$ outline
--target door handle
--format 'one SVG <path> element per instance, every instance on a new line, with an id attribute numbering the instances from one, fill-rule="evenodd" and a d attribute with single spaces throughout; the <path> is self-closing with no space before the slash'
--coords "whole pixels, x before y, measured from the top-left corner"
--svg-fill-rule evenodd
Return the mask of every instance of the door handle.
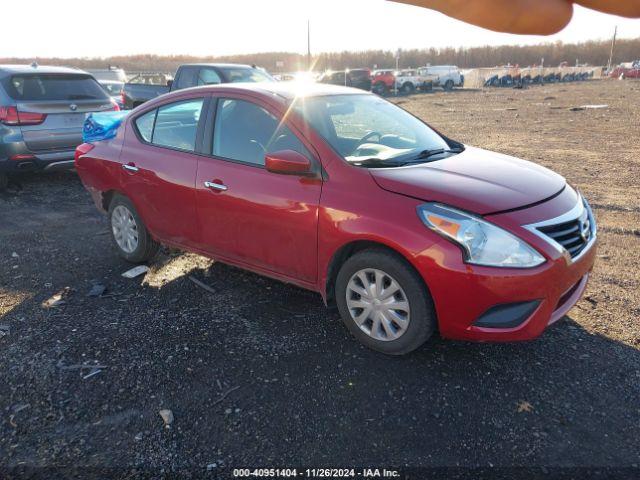
<path id="1" fill-rule="evenodd" d="M 204 186 L 209 189 L 219 190 L 220 191 L 224 191 L 229 190 L 227 186 L 221 183 L 205 181 Z"/>
<path id="2" fill-rule="evenodd" d="M 134 165 L 128 164 L 123 164 L 122 167 L 124 169 L 131 172 L 138 172 L 139 170 L 139 168 Z"/>

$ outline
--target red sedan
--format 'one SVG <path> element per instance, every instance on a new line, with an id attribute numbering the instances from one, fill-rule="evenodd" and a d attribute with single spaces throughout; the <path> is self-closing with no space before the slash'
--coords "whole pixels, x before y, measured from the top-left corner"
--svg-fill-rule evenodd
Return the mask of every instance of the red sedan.
<path id="1" fill-rule="evenodd" d="M 561 176 L 536 164 L 464 145 L 441 134 L 402 109 L 370 93 L 331 85 L 273 83 L 225 85 L 189 89 L 160 97 L 132 111 L 112 139 L 81 145 L 76 152 L 76 168 L 99 209 L 108 212 L 114 246 L 122 257 L 131 262 L 147 262 L 157 251 L 160 243 L 188 250 L 321 293 L 326 304 L 336 304 L 347 328 L 365 345 L 388 354 L 404 354 L 417 348 L 437 330 L 446 338 L 484 341 L 508 341 L 534 339 L 549 325 L 564 316 L 584 292 L 596 253 L 596 225 L 589 204 Z"/>

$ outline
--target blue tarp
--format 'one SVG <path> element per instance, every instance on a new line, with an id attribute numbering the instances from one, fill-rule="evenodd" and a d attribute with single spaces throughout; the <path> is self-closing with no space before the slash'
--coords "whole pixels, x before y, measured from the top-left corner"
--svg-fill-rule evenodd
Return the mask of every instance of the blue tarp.
<path id="1" fill-rule="evenodd" d="M 87 116 L 83 128 L 83 143 L 90 143 L 110 139 L 116 136 L 117 129 L 130 111 L 111 111 L 109 112 L 102 112 L 92 113 Z"/>

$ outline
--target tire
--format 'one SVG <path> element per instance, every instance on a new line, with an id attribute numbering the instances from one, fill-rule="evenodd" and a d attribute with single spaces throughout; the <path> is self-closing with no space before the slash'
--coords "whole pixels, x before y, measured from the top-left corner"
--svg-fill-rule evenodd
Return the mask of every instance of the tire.
<path id="1" fill-rule="evenodd" d="M 0 192 L 5 191 L 8 186 L 8 178 L 7 174 L 3 173 L 0 173 Z"/>
<path id="2" fill-rule="evenodd" d="M 134 206 L 129 199 L 121 195 L 115 195 L 110 204 L 108 215 L 112 242 L 118 253 L 125 260 L 132 263 L 140 263 L 145 262 L 153 258 L 157 253 L 160 245 L 152 238 Z M 130 244 L 131 250 L 123 248 L 116 237 L 117 227 L 113 225 L 118 223 L 118 219 L 124 214 L 129 215 L 128 221 L 133 222 L 137 236 L 135 244 Z"/>
<path id="3" fill-rule="evenodd" d="M 378 95 L 383 96 L 387 96 L 389 92 L 386 84 L 382 82 L 377 82 L 373 87 L 373 92 Z"/>
<path id="4" fill-rule="evenodd" d="M 335 285 L 336 302 L 343 321 L 350 332 L 364 345 L 374 350 L 391 355 L 401 355 L 406 354 L 420 347 L 435 331 L 437 322 L 431 297 L 421 278 L 413 268 L 400 255 L 381 249 L 368 249 L 357 253 L 345 261 L 338 273 Z M 374 285 L 377 290 L 378 271 L 387 276 L 380 282 L 386 285 L 383 290 L 391 288 L 393 280 L 401 289 L 391 297 L 393 304 L 399 306 L 408 304 L 408 310 L 402 308 L 391 313 L 387 310 L 385 314 L 390 321 L 385 322 L 388 328 L 384 328 L 383 322 L 376 311 L 380 306 L 373 306 L 367 315 L 364 309 L 353 308 L 354 315 L 364 319 L 359 326 L 352 313 L 353 302 L 368 302 L 364 296 L 360 296 L 350 288 L 354 285 L 362 291 L 370 292 L 365 288 L 359 288 L 365 284 L 359 280 L 364 271 L 368 279 L 375 279 Z M 408 318 L 406 323 L 402 322 L 405 327 L 397 328 L 400 324 L 394 320 L 400 317 Z M 374 318 L 378 318 L 379 323 L 374 335 Z M 397 338 L 388 335 L 389 330 L 396 334 Z"/>
<path id="5" fill-rule="evenodd" d="M 406 82 L 402 85 L 401 89 L 402 93 L 407 94 L 411 94 L 414 92 L 415 88 L 415 87 L 412 83 L 408 82 Z"/>
<path id="6" fill-rule="evenodd" d="M 444 90 L 446 91 L 450 91 L 453 89 L 454 83 L 451 79 L 450 79 L 446 81 L 443 87 Z"/>

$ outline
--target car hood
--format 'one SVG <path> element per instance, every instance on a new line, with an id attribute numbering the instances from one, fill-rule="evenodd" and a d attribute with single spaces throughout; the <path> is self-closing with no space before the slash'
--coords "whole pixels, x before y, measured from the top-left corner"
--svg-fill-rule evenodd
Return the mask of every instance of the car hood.
<path id="1" fill-rule="evenodd" d="M 546 168 L 530 162 L 509 156 L 472 147 L 466 147 L 462 153 L 428 163 L 389 169 L 370 169 L 371 174 L 376 182 L 382 189 L 427 201 L 443 203 L 482 215 L 520 208 L 548 199 L 562 190 L 567 183 L 563 177 Z"/>

